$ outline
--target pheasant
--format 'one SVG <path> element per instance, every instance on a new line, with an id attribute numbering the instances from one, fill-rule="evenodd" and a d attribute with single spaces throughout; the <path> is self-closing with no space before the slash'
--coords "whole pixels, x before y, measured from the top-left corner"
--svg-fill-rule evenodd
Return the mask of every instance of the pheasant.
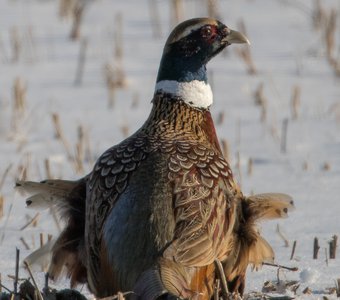
<path id="1" fill-rule="evenodd" d="M 179 24 L 171 33 L 166 42 L 159 68 L 151 112 L 143 126 L 128 138 L 104 152 L 97 161 L 91 173 L 77 181 L 47 180 L 40 182 L 18 181 L 16 185 L 21 192 L 32 195 L 25 201 L 29 207 L 56 206 L 66 219 L 66 227 L 54 242 L 27 258 L 27 262 L 33 262 L 41 255 L 50 251 L 52 256 L 49 272 L 50 278 L 57 279 L 65 269 L 71 281 L 71 286 L 86 282 L 93 293 L 98 297 L 106 297 L 121 291 L 133 291 L 131 299 L 151 300 L 160 299 L 212 299 L 215 293 L 223 293 L 215 288 L 218 279 L 225 283 L 230 293 L 243 293 L 247 266 L 251 263 L 255 268 L 268 260 L 273 260 L 274 253 L 271 247 L 261 236 L 256 225 L 259 220 L 285 217 L 293 205 L 292 197 L 284 194 L 263 194 L 247 197 L 243 195 L 234 179 L 229 165 L 222 153 L 209 109 L 213 101 L 212 91 L 207 81 L 206 63 L 229 45 L 235 43 L 250 43 L 244 35 L 230 29 L 219 21 L 211 18 L 195 18 Z"/>

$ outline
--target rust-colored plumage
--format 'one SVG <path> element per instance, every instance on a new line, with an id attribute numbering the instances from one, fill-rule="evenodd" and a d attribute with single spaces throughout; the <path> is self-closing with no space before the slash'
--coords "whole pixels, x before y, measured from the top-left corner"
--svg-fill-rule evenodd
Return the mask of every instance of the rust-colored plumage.
<path id="1" fill-rule="evenodd" d="M 163 62 L 158 78 L 164 90 L 156 89 L 151 113 L 144 125 L 130 137 L 103 153 L 89 175 L 76 182 L 50 180 L 39 183 L 17 182 L 18 189 L 34 195 L 27 200 L 28 206 L 39 206 L 42 202 L 62 208 L 67 218 L 67 226 L 51 248 L 52 260 L 49 273 L 56 279 L 65 267 L 73 285 L 79 282 L 87 282 L 91 291 L 98 297 L 110 296 L 120 291 L 134 291 L 134 297 L 143 300 L 166 299 L 212 299 L 217 279 L 221 276 L 215 268 L 216 261 L 221 262 L 230 292 L 243 293 L 246 269 L 249 264 L 260 266 L 264 260 L 272 260 L 274 255 L 272 248 L 259 234 L 255 223 L 260 220 L 286 216 L 287 210 L 293 206 L 290 196 L 282 194 L 267 194 L 245 197 L 238 188 L 228 163 L 222 155 L 209 109 L 202 97 L 198 103 L 203 107 L 196 107 L 195 100 L 187 91 L 169 92 L 177 81 L 168 82 L 166 68 L 170 66 Z M 169 80 L 177 74 L 181 82 L 180 89 L 187 88 L 187 76 L 193 76 L 193 67 L 198 49 L 187 45 L 198 43 L 203 54 L 208 56 L 207 61 L 227 45 L 230 31 L 224 24 L 212 19 L 194 19 L 178 28 L 183 31 L 170 35 L 176 38 L 173 42 L 169 37 L 165 52 L 168 59 L 178 59 L 184 46 L 185 54 L 183 69 L 188 64 L 188 74 L 176 68 L 169 71 Z M 199 78 L 190 82 L 190 89 L 197 86 L 206 91 L 205 82 L 196 84 Z M 243 36 L 234 33 L 232 41 L 247 41 Z M 37 253 L 27 259 L 33 263 L 41 253 Z M 202 76 L 200 68 L 195 76 Z"/>

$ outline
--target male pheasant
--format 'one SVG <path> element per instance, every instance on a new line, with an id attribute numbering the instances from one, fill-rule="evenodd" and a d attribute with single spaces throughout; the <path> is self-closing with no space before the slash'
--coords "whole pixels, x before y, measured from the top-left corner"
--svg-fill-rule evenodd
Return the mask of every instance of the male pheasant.
<path id="1" fill-rule="evenodd" d="M 207 82 L 206 63 L 231 43 L 248 43 L 247 38 L 240 33 L 232 30 L 217 20 L 210 18 L 196 18 L 181 23 L 172 32 L 166 42 L 159 69 L 151 113 L 142 127 L 131 136 L 102 154 L 91 173 L 78 181 L 46 180 L 39 183 L 31 182 L 17 182 L 17 189 L 33 195 L 26 202 L 28 206 L 55 205 L 60 208 L 67 219 L 67 226 L 51 247 L 52 257 L 49 273 L 52 278 L 57 278 L 65 268 L 73 286 L 80 282 L 87 282 L 90 289 L 97 297 L 109 296 L 121 291 L 133 291 L 132 299 L 150 300 L 159 299 L 213 299 L 217 279 L 226 279 L 229 291 L 243 293 L 247 264 L 261 265 L 263 261 L 273 259 L 273 251 L 269 245 L 260 235 L 255 225 L 258 220 L 286 216 L 293 203 L 289 196 L 282 194 L 264 194 L 248 197 L 243 196 L 234 179 L 228 163 L 222 154 L 209 108 L 213 100 L 211 88 Z M 34 261 L 37 254 L 33 254 L 27 261 Z M 38 256 L 44 251 L 38 250 Z"/>

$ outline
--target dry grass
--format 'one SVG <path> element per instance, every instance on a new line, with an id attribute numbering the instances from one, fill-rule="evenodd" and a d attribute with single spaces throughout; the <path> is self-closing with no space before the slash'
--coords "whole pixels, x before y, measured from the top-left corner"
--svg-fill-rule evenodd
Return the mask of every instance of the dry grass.
<path id="1" fill-rule="evenodd" d="M 156 0 L 148 0 L 149 9 L 149 13 L 152 26 L 151 25 L 152 33 L 154 38 L 161 38 L 162 36 L 161 18 L 159 11 L 158 5 L 158 1 Z"/>
<path id="2" fill-rule="evenodd" d="M 335 57 L 334 55 L 336 43 L 335 41 L 336 25 L 337 13 L 336 9 L 331 9 L 328 16 L 327 20 L 327 24 L 325 26 L 325 31 L 326 51 L 328 60 L 332 66 L 336 62 Z"/>
<path id="3" fill-rule="evenodd" d="M 206 0 L 207 4 L 207 8 L 208 16 L 211 17 L 215 18 L 219 18 L 218 11 L 218 1 L 216 0 Z"/>
<path id="4" fill-rule="evenodd" d="M 173 25 L 172 27 L 173 27 L 179 23 L 184 19 L 184 11 L 183 0 L 170 0 L 171 2 L 171 6 L 172 8 L 170 12 L 171 14 L 171 21 Z"/>
<path id="5" fill-rule="evenodd" d="M 73 22 L 71 30 L 70 37 L 72 40 L 76 40 L 80 38 L 81 32 L 80 34 L 82 20 L 86 5 L 86 2 L 84 1 L 78 0 L 74 6 L 72 10 L 72 18 Z"/>
<path id="6" fill-rule="evenodd" d="M 82 85 L 84 73 L 86 62 L 86 57 L 88 46 L 88 42 L 86 38 L 84 38 L 81 40 L 80 47 L 77 65 L 75 78 L 74 83 L 77 87 L 78 86 Z"/>
<path id="7" fill-rule="evenodd" d="M 293 120 L 297 120 L 299 116 L 301 103 L 300 97 L 301 93 L 301 89 L 299 85 L 295 85 L 293 88 L 291 100 L 291 112 L 292 118 Z"/>
<path id="8" fill-rule="evenodd" d="M 22 46 L 21 40 L 19 36 L 19 33 L 17 27 L 15 27 L 15 26 L 11 28 L 10 33 L 10 38 L 12 54 L 12 58 L 11 59 L 12 63 L 14 63 L 18 62 L 21 54 Z"/>
<path id="9" fill-rule="evenodd" d="M 115 96 L 117 89 L 123 89 L 128 86 L 128 82 L 125 73 L 123 65 L 124 48 L 123 45 L 123 18 L 122 14 L 118 14 L 115 16 L 114 35 L 114 55 L 113 59 L 114 63 L 107 63 L 104 68 L 104 72 L 107 90 L 108 90 L 108 104 L 109 108 L 113 108 L 115 103 Z"/>
<path id="10" fill-rule="evenodd" d="M 251 52 L 251 49 L 252 48 L 244 46 L 246 47 L 240 47 L 236 49 L 237 53 L 241 59 L 242 59 L 245 64 L 247 68 L 247 72 L 252 75 L 256 74 L 257 72 L 257 70 L 254 63 Z M 238 23 L 238 30 L 247 36 L 245 22 L 242 20 L 241 19 Z"/>
<path id="11" fill-rule="evenodd" d="M 4 205 L 5 199 L 4 201 L 4 196 L 0 194 L 0 219 L 2 219 L 4 215 Z"/>
<path id="12" fill-rule="evenodd" d="M 12 91 L 13 96 L 12 105 L 11 129 L 14 134 L 20 132 L 20 126 L 25 116 L 27 106 L 26 102 L 27 86 L 24 80 L 20 77 L 16 77 L 14 80 Z"/>
<path id="13" fill-rule="evenodd" d="M 325 9 L 322 5 L 322 4 L 321 0 L 315 0 L 312 14 L 312 19 L 313 25 L 316 30 L 320 30 L 324 25 L 326 22 L 326 18 L 327 18 L 326 14 L 327 14 Z"/>
<path id="14" fill-rule="evenodd" d="M 261 110 L 261 116 L 260 118 L 262 122 L 265 122 L 267 118 L 267 107 L 268 103 L 267 99 L 264 94 L 264 84 L 262 83 L 260 83 L 254 93 L 254 101 L 256 105 L 260 106 Z"/>

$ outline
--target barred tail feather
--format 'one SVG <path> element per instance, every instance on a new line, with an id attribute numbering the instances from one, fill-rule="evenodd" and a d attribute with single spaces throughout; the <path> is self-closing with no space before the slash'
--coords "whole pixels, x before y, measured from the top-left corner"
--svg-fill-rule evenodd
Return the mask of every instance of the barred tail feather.
<path id="1" fill-rule="evenodd" d="M 44 267 L 48 265 L 50 263 L 52 255 L 52 249 L 55 242 L 56 241 L 52 239 L 52 240 L 46 243 L 41 247 L 33 252 L 24 259 L 24 262 L 28 264 L 30 266 L 37 266 Z"/>
<path id="2" fill-rule="evenodd" d="M 249 263 L 253 265 L 253 267 L 257 268 L 261 266 L 263 262 L 268 262 L 273 263 L 274 259 L 274 252 L 272 248 L 268 242 L 262 237 L 259 235 L 255 242 L 252 244 L 249 250 Z"/>
<path id="3" fill-rule="evenodd" d="M 266 193 L 250 196 L 245 199 L 247 212 L 253 221 L 265 220 L 266 219 L 285 218 L 288 216 L 288 212 L 294 210 L 294 203 L 292 197 L 286 194 L 278 193 Z"/>
<path id="4" fill-rule="evenodd" d="M 22 195 L 26 196 L 31 195 L 26 201 L 27 207 L 34 209 L 44 209 L 49 208 L 52 206 L 63 209 L 67 208 L 68 204 L 68 199 L 70 195 L 73 190 L 79 183 L 78 181 L 54 180 L 45 180 L 40 182 L 24 181 L 17 181 L 15 187 L 18 192 Z"/>

